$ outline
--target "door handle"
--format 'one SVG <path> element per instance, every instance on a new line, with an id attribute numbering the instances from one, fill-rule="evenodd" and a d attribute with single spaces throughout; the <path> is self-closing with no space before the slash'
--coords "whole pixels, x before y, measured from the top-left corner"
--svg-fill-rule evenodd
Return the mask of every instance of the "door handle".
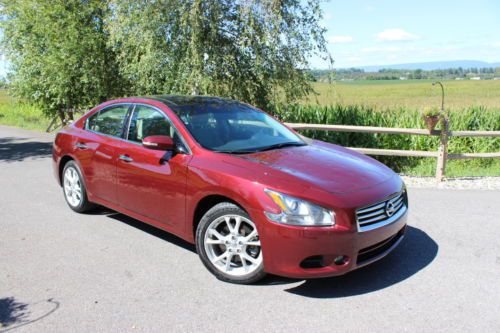
<path id="1" fill-rule="evenodd" d="M 87 145 L 86 144 L 81 142 L 77 142 L 75 145 L 76 148 L 84 150 L 87 149 Z"/>
<path id="2" fill-rule="evenodd" d="M 121 155 L 120 154 L 119 159 L 124 161 L 127 162 L 133 162 L 133 159 L 127 155 Z"/>

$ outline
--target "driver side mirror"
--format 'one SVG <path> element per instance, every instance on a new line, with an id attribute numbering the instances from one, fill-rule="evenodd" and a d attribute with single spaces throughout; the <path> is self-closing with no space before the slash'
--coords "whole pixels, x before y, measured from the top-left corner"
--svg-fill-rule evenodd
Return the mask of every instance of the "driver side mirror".
<path id="1" fill-rule="evenodd" d="M 174 150 L 175 146 L 175 145 L 172 138 L 168 136 L 162 135 L 156 135 L 152 136 L 149 136 L 143 139 L 142 142 L 143 147 L 154 150 L 169 151 L 170 151 Z"/>

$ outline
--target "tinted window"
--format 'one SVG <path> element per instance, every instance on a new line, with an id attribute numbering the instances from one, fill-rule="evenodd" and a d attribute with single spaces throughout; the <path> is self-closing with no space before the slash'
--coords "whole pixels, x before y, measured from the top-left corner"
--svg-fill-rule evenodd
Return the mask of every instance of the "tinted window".
<path id="1" fill-rule="evenodd" d="M 113 106 L 102 110 L 88 118 L 86 128 L 93 131 L 112 136 L 120 137 L 122 134 L 123 125 L 128 111 L 129 105 L 120 105 L 116 106 Z"/>
<path id="2" fill-rule="evenodd" d="M 228 101 L 219 102 L 215 100 L 210 102 L 187 105 L 178 105 L 171 108 L 184 123 L 195 139 L 204 147 L 210 150 L 231 153 L 247 153 L 290 146 L 306 144 L 294 133 L 270 116 L 245 104 Z"/>
<path id="3" fill-rule="evenodd" d="M 174 129 L 165 117 L 161 112 L 153 108 L 142 105 L 137 105 L 132 116 L 129 129 L 128 140 L 141 143 L 144 138 L 153 135 L 162 135 L 174 137 Z"/>

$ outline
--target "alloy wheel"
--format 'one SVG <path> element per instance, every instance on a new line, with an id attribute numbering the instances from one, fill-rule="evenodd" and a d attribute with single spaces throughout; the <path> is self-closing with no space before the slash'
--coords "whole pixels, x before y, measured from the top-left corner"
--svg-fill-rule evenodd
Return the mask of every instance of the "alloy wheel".
<path id="1" fill-rule="evenodd" d="M 261 246 L 258 233 L 255 224 L 251 221 L 243 216 L 230 214 L 219 217 L 212 222 L 207 229 L 204 238 L 204 248 L 209 260 L 217 269 L 226 274 L 233 276 L 240 276 L 252 273 L 262 264 L 262 255 Z"/>
<path id="2" fill-rule="evenodd" d="M 82 201 L 82 186 L 80 178 L 77 171 L 74 167 L 70 167 L 65 170 L 64 176 L 64 192 L 67 200 L 69 204 L 73 207 L 77 207 Z"/>

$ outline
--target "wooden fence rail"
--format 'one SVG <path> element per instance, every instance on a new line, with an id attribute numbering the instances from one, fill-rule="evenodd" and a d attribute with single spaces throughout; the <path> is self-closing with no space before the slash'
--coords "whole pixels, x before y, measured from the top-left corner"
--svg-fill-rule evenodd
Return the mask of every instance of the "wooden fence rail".
<path id="1" fill-rule="evenodd" d="M 462 159 L 485 158 L 500 158 L 500 152 L 486 153 L 470 153 L 448 154 L 447 149 L 448 141 L 450 137 L 500 137 L 500 131 L 448 131 L 448 120 L 443 121 L 443 129 L 430 131 L 425 129 L 395 128 L 364 126 L 336 125 L 308 124 L 302 123 L 287 123 L 287 125 L 296 130 L 319 130 L 339 132 L 373 133 L 390 134 L 427 135 L 425 136 L 440 136 L 439 150 L 435 152 L 429 151 L 398 150 L 388 149 L 349 147 L 349 148 L 367 155 L 401 156 L 412 157 L 428 157 L 437 158 L 436 175 L 437 181 L 442 181 L 445 175 L 446 163 L 448 159 Z"/>

